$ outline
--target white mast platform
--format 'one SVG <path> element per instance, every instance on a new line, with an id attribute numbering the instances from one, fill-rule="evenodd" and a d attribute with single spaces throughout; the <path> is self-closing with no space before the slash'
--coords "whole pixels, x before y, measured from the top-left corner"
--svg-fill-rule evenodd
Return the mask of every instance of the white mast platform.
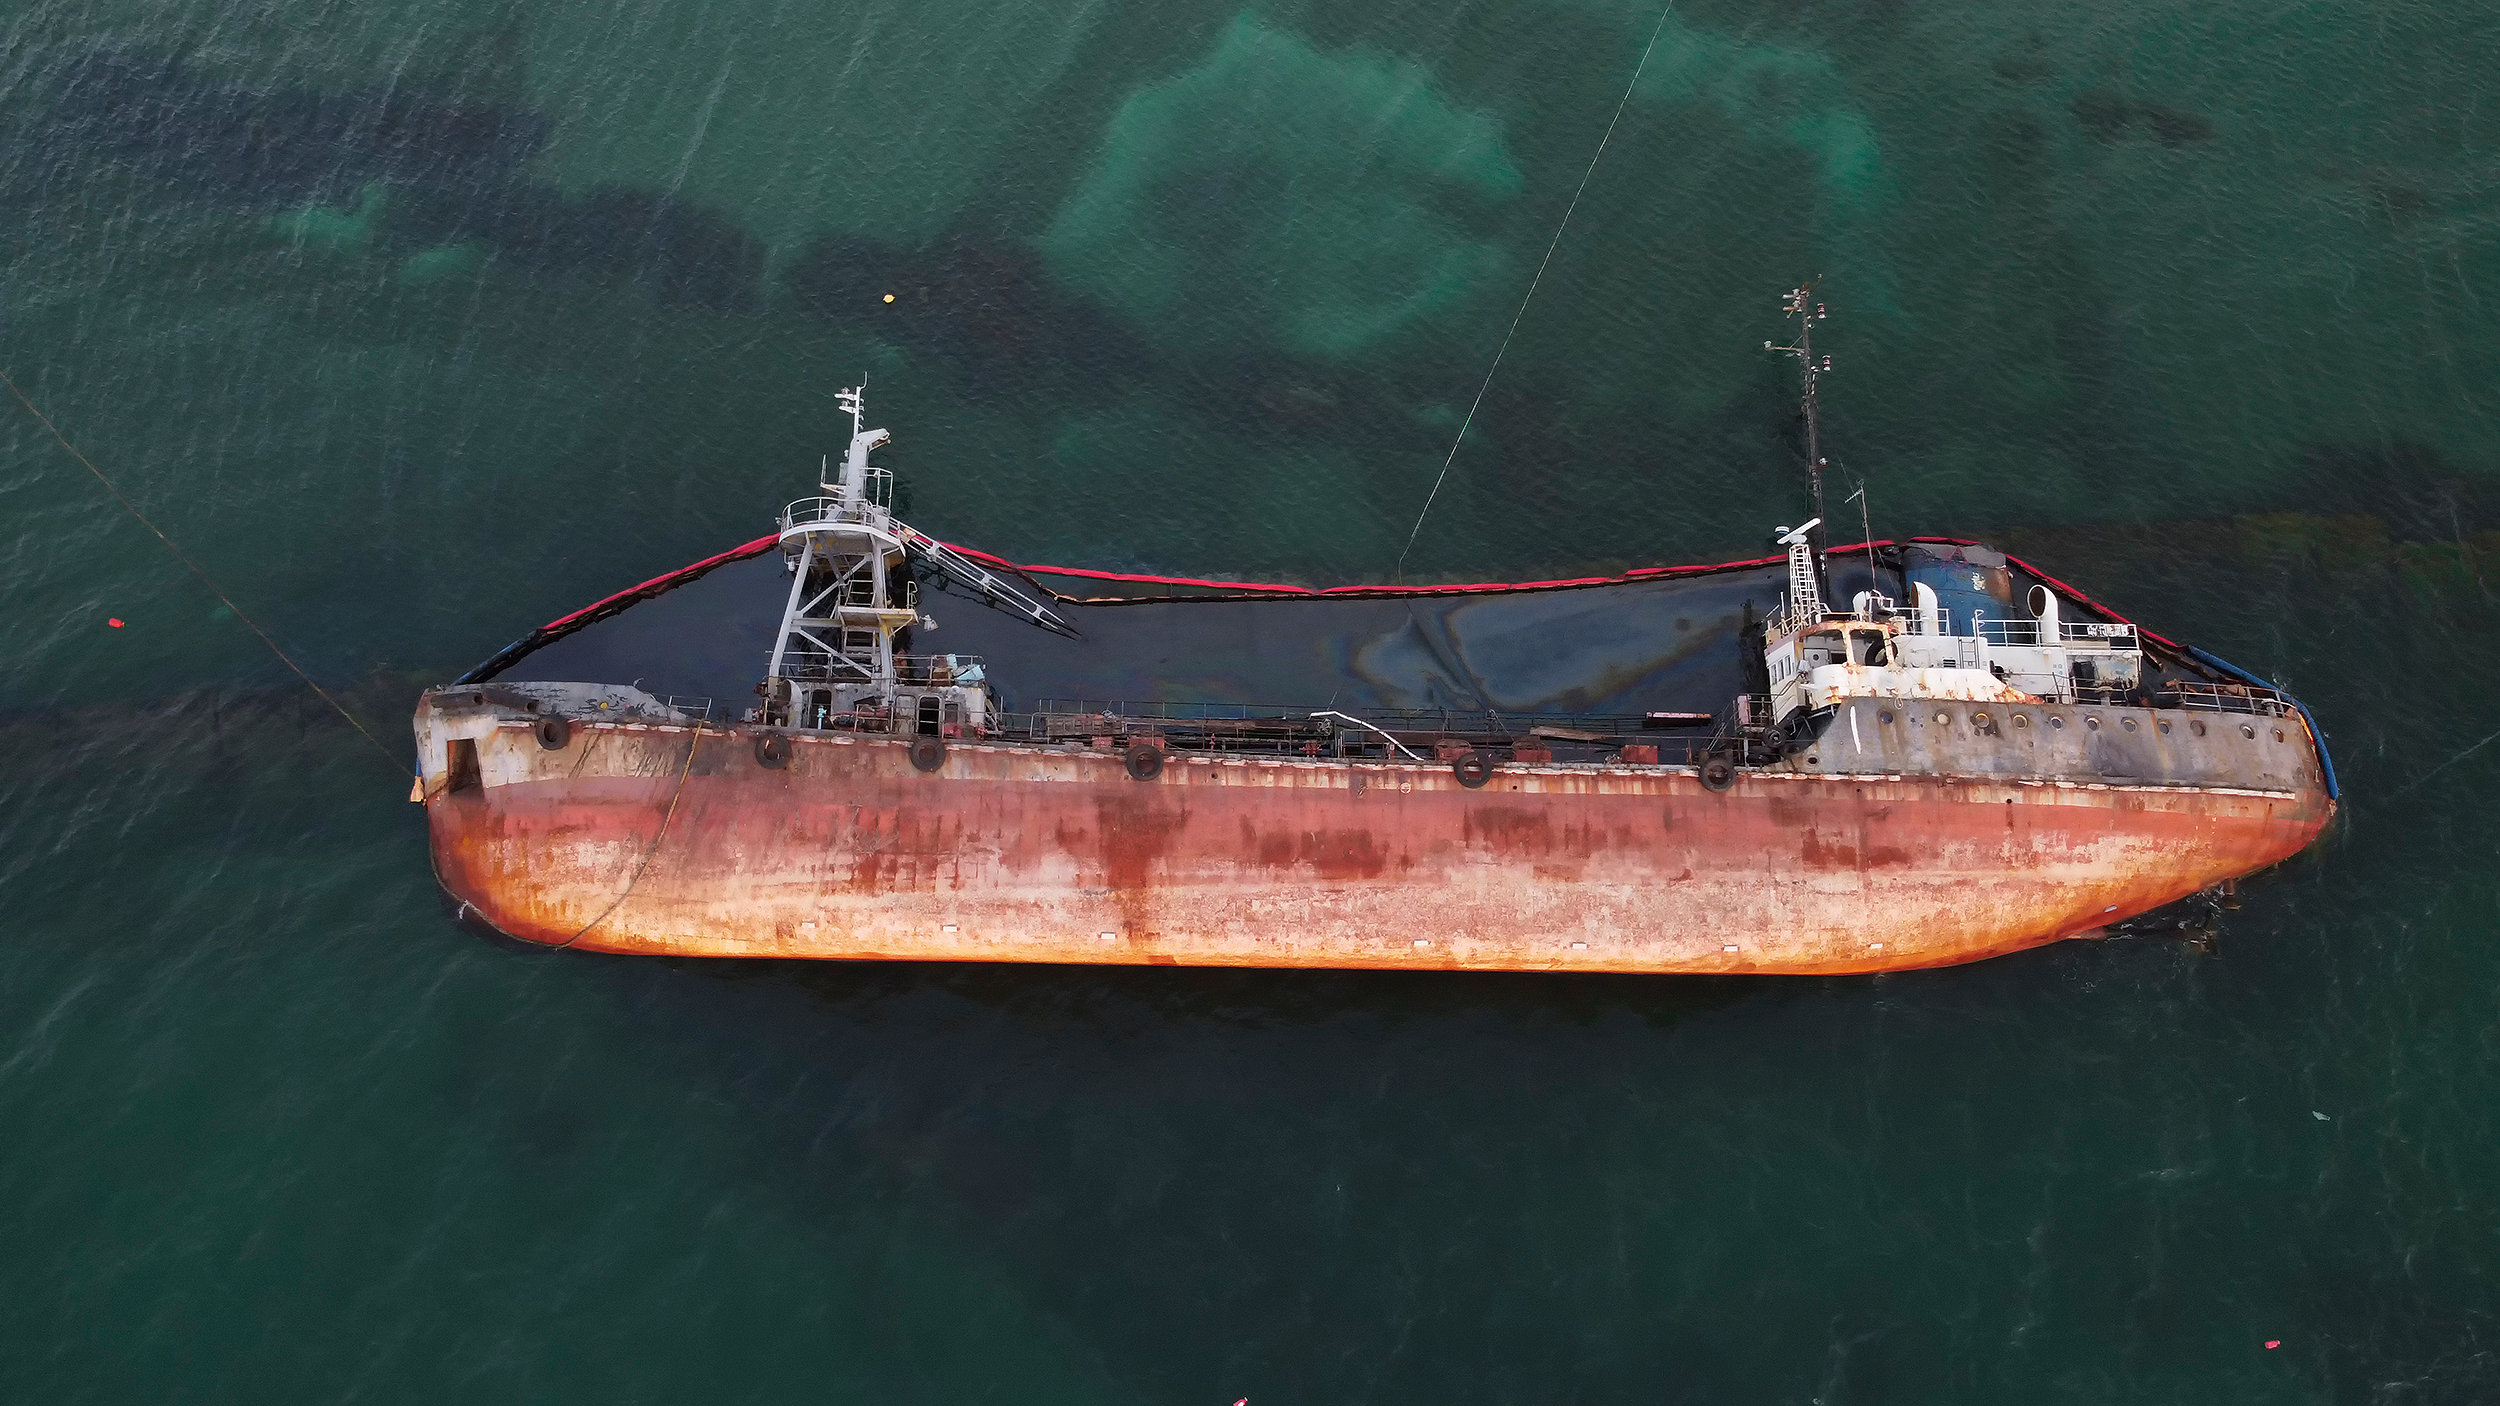
<path id="1" fill-rule="evenodd" d="M 953 736 L 983 726 L 994 706 L 978 657 L 899 653 L 896 639 L 905 629 L 936 626 L 918 610 L 918 583 L 904 567 L 912 554 L 990 603 L 1062 634 L 1074 633 L 1058 615 L 968 558 L 894 517 L 890 511 L 892 476 L 867 462 L 869 453 L 891 442 L 889 431 L 864 427 L 861 386 L 841 390 L 838 403 L 853 419 L 849 446 L 838 474 L 819 482 L 824 494 L 791 502 L 781 517 L 780 546 L 792 582 L 754 719 L 769 726 Z"/>

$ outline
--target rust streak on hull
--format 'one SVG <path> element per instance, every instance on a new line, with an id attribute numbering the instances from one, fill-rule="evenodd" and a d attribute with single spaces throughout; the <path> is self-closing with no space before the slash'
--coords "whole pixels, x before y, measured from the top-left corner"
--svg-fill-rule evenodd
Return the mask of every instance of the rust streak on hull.
<path id="1" fill-rule="evenodd" d="M 690 728 L 586 724 L 553 751 L 512 723 L 477 735 L 478 783 L 427 788 L 436 870 L 446 890 L 504 933 L 529 941 L 624 953 L 815 958 L 1688 973 L 1859 973 L 1950 964 L 2011 952 L 2101 927 L 2288 858 L 2319 834 L 2334 810 L 2322 792 L 1749 772 L 1721 795 L 1686 770 L 1656 767 L 1504 768 L 1484 790 L 1462 789 L 1447 768 L 1188 756 L 1141 783 L 1111 754 L 957 743 L 934 775 L 913 770 L 902 739 L 799 736 L 785 769 L 757 765 L 750 734 L 709 731 L 689 764 Z"/>

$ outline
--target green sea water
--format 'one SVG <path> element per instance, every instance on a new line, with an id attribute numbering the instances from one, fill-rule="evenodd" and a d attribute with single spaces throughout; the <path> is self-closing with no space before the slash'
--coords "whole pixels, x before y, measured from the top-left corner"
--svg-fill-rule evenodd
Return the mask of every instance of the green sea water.
<path id="1" fill-rule="evenodd" d="M 2500 570 L 2500 332 L 2500 14 L 2469 5 L 1807 3 L 1343 5 L 428 3 L 99 0 L 0 13 L 0 369 L 394 752 L 414 698 L 545 619 L 760 533 L 839 441 L 832 391 L 865 377 L 915 524 L 1025 561 L 1331 583 L 1386 580 L 1514 314 L 1517 328 L 1406 565 L 1409 577 L 1482 580 L 1753 555 L 1804 503 L 1779 295 L 1819 275 L 1835 497 L 1864 481 L 1875 532 L 1980 536 L 2302 695 L 2327 731 L 2347 790 L 2339 826 L 2198 942 L 2134 937 L 1877 980 L 1755 981 L 693 964 L 507 952 L 441 913 L 404 774 L 321 704 L 12 400 L 0 423 L 0 1400 L 1949 1403 L 2485 1402 L 2500 1396 L 2500 743 L 2493 581 Z"/>

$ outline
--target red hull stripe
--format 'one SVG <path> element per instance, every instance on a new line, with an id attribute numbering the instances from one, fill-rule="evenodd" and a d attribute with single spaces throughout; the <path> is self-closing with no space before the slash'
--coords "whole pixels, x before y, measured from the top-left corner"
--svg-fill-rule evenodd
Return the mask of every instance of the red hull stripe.
<path id="1" fill-rule="evenodd" d="M 1319 588 L 1277 583 L 1256 583 L 1119 572 L 1019 563 L 963 545 L 948 543 L 954 550 L 987 563 L 1032 575 L 1312 597 L 1377 596 L 1487 593 L 1616 584 L 1659 577 L 1723 572 L 1775 564 L 1785 559 L 1775 556 L 1693 565 L 1637 567 L 1615 576 L 1592 576 L 1531 581 L 1416 585 L 1360 585 Z M 1865 550 L 1868 542 L 1830 549 L 1834 554 Z M 1959 539 L 1913 539 L 1968 545 Z M 1873 546 L 1895 545 L 1887 540 L 1878 540 Z"/>
<path id="2" fill-rule="evenodd" d="M 541 630 L 554 630 L 585 617 L 615 602 L 652 592 L 677 579 L 699 573 L 726 562 L 758 554 L 774 545 L 779 534 L 769 534 L 722 553 L 650 579 L 635 586 L 619 591 L 548 623 Z"/>
<path id="3" fill-rule="evenodd" d="M 2008 555 L 2008 561 L 2037 577 L 2053 589 L 2119 623 L 2135 624 L 2124 616 L 2095 600 L 2076 588 L 2018 558 Z M 2139 625 L 2134 626 L 2141 634 L 2176 650 L 2184 648 L 2173 641 Z"/>

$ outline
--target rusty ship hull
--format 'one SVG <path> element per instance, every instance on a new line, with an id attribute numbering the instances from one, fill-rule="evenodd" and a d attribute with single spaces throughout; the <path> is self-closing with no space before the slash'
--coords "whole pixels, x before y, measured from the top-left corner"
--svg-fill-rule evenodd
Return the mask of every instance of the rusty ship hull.
<path id="1" fill-rule="evenodd" d="M 419 702 L 415 730 L 436 875 L 459 911 L 510 937 L 554 948 L 690 956 L 1705 973 L 1858 973 L 1961 963 L 2102 929 L 2280 862 L 2311 844 L 2335 813 L 2333 767 L 2305 709 L 2258 678 L 2137 626 L 2015 558 L 1958 538 L 1825 546 L 1811 330 L 1824 314 L 1809 286 L 1792 292 L 1815 516 L 1777 533 L 1781 557 L 1522 584 L 1313 589 L 1026 566 L 940 541 L 898 519 L 861 386 L 841 390 L 849 448 L 763 537 L 560 617 Z"/>
<path id="2" fill-rule="evenodd" d="M 1964 963 L 2094 931 L 2279 862 L 2306 847 L 2332 818 L 2331 778 L 2304 716 L 2194 718 L 2149 708 L 1850 705 L 1809 751 L 1709 790 L 1689 765 L 1507 762 L 1474 789 L 1441 764 L 1178 753 L 1144 780 L 1100 748 L 951 742 L 933 772 L 914 767 L 906 738 L 798 734 L 768 761 L 763 728 L 578 720 L 550 730 L 534 696 L 459 686 L 428 695 L 417 722 L 436 875 L 462 913 L 527 943 L 604 952 L 703 956 L 1666 973 L 1860 973 Z"/>

